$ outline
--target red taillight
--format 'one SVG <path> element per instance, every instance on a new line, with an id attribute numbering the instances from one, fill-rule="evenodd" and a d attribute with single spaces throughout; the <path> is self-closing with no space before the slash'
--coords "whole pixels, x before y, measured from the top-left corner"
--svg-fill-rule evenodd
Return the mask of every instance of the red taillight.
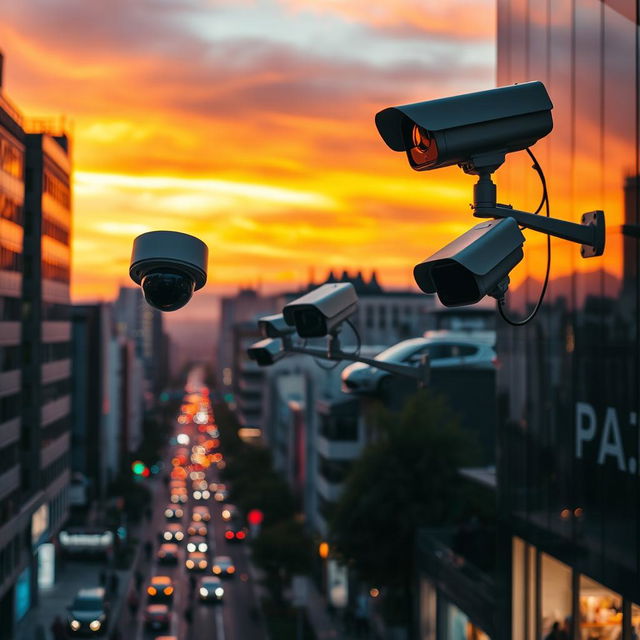
<path id="1" fill-rule="evenodd" d="M 244 539 L 246 534 L 242 531 L 238 531 L 240 532 L 237 532 L 236 537 L 239 539 Z"/>
<path id="2" fill-rule="evenodd" d="M 225 537 L 228 539 L 233 539 L 234 535 L 235 534 L 231 531 L 229 530 L 225 532 Z"/>

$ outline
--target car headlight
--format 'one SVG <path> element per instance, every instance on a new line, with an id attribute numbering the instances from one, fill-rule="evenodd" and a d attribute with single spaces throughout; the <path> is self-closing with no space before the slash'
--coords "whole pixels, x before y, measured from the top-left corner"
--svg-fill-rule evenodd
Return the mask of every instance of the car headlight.
<path id="1" fill-rule="evenodd" d="M 177 532 L 175 535 L 176 540 L 180 541 L 183 539 L 184 535 L 182 532 Z"/>
<path id="2" fill-rule="evenodd" d="M 98 620 L 92 620 L 94 621 L 90 622 L 89 626 L 92 631 L 96 631 L 100 630 L 101 626 L 102 626 L 100 621 Z"/>
<path id="3" fill-rule="evenodd" d="M 186 567 L 190 569 L 194 567 L 194 562 L 191 560 L 187 560 L 186 563 Z"/>
<path id="4" fill-rule="evenodd" d="M 216 565 L 215 564 L 212 568 L 213 573 L 219 574 L 221 571 L 221 570 L 220 566 Z"/>
<path id="5" fill-rule="evenodd" d="M 196 550 L 196 546 L 195 544 L 190 542 L 190 543 L 187 544 L 187 550 L 188 552 L 192 552 Z"/>
<path id="6" fill-rule="evenodd" d="M 171 540 L 172 536 L 173 535 L 169 532 L 164 532 L 163 537 L 166 540 Z"/>
<path id="7" fill-rule="evenodd" d="M 208 591 L 206 588 L 202 587 L 201 587 L 199 591 L 200 595 L 203 597 L 207 597 L 208 595 Z"/>
<path id="8" fill-rule="evenodd" d="M 217 597 L 221 597 L 224 593 L 224 589 L 221 587 L 217 587 L 214 592 Z"/>
<path id="9" fill-rule="evenodd" d="M 70 626 L 72 630 L 77 631 L 80 627 L 81 626 L 80 622 L 74 619 L 70 622 Z"/>
<path id="10" fill-rule="evenodd" d="M 198 546 L 198 550 L 203 553 L 207 551 L 208 545 L 207 547 L 207 543 L 200 543 Z"/>

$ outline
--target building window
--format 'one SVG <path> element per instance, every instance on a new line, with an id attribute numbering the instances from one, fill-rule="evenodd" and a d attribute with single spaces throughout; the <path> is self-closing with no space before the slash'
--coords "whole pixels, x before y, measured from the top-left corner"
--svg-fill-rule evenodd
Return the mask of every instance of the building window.
<path id="1" fill-rule="evenodd" d="M 542 636 L 545 637 L 553 630 L 555 625 L 568 635 L 570 631 L 569 627 L 571 618 L 572 604 L 572 572 L 570 567 L 544 553 L 541 553 L 541 614 Z"/>
<path id="2" fill-rule="evenodd" d="M 22 271 L 22 255 L 4 246 L 0 246 L 0 270 L 18 272 Z"/>
<path id="3" fill-rule="evenodd" d="M 70 321 L 70 305 L 43 302 L 42 307 L 42 321 Z"/>
<path id="4" fill-rule="evenodd" d="M 382 329 L 386 329 L 387 325 L 387 308 L 383 306 L 379 307 L 379 328 Z"/>
<path id="5" fill-rule="evenodd" d="M 640 638 L 640 605 L 636 604 L 631 604 L 631 630 L 632 628 L 631 637 L 632 639 Z"/>
<path id="6" fill-rule="evenodd" d="M 70 235 L 69 230 L 65 228 L 56 221 L 45 217 L 42 221 L 42 234 L 50 237 L 60 242 L 65 245 L 69 245 Z"/>
<path id="7" fill-rule="evenodd" d="M 452 603 L 446 602 L 444 611 L 446 617 L 444 625 L 444 633 L 441 640 L 490 640 L 489 636 L 469 620 L 468 616 L 460 609 Z"/>
<path id="8" fill-rule="evenodd" d="M 20 415 L 20 393 L 5 396 L 0 399 L 0 423 L 4 423 L 17 417 Z"/>
<path id="9" fill-rule="evenodd" d="M 325 415 L 320 415 L 320 434 L 327 439 L 337 441 L 358 441 L 358 420 L 357 416 L 340 416 L 340 417 Z"/>
<path id="10" fill-rule="evenodd" d="M 23 223 L 23 207 L 4 194 L 0 193 L 0 217 L 3 219 L 9 220 L 17 224 L 22 225 Z"/>
<path id="11" fill-rule="evenodd" d="M 344 482 L 352 466 L 352 460 L 331 460 L 319 454 L 318 455 L 318 467 L 320 475 L 324 477 L 329 482 L 335 484 L 340 484 Z"/>
<path id="12" fill-rule="evenodd" d="M 580 576 L 579 606 L 580 610 L 580 640 L 607 640 L 621 638 L 622 630 L 622 599 L 620 595 L 606 588 L 602 585 L 585 576 Z"/>
<path id="13" fill-rule="evenodd" d="M 22 178 L 23 172 L 23 154 L 18 148 L 6 139 L 0 139 L 0 166 L 5 172 L 17 178 Z"/>
<path id="14" fill-rule="evenodd" d="M 69 359 L 71 350 L 69 342 L 59 342 L 55 343 L 47 343 L 42 345 L 41 350 L 41 362 L 45 363 L 62 360 Z"/>
<path id="15" fill-rule="evenodd" d="M 21 303 L 19 298 L 0 296 L 0 321 L 5 321 L 18 322 L 21 318 Z"/>
<path id="16" fill-rule="evenodd" d="M 44 186 L 43 191 L 50 196 L 57 202 L 65 208 L 70 209 L 70 190 L 68 185 L 58 178 L 45 170 L 44 179 Z"/>
<path id="17" fill-rule="evenodd" d="M 16 345 L 12 346 L 0 346 L 0 371 L 5 372 L 15 370 L 21 368 L 21 350 L 19 346 Z"/>

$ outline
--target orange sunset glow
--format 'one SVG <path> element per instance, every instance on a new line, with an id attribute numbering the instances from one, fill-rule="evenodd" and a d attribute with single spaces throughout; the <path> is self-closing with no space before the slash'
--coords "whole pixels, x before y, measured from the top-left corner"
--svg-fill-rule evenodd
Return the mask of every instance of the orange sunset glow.
<path id="1" fill-rule="evenodd" d="M 374 114 L 384 107 L 495 86 L 495 3 L 489 0 L 385 0 L 377 2 L 326 0 L 189 0 L 169 1 L 115 0 L 106 4 L 76 0 L 32 0 L 6 4 L 0 29 L 0 44 L 5 56 L 4 92 L 27 117 L 65 117 L 71 124 L 74 176 L 72 297 L 76 300 L 113 297 L 119 284 L 127 283 L 131 242 L 136 235 L 153 229 L 173 229 L 200 236 L 210 247 L 209 284 L 212 292 L 247 283 L 296 284 L 305 281 L 312 267 L 318 276 L 329 269 L 377 269 L 384 285 L 405 287 L 412 284 L 412 266 L 475 223 L 468 210 L 473 180 L 455 168 L 419 174 L 411 171 L 404 157 L 388 150 L 374 127 Z"/>

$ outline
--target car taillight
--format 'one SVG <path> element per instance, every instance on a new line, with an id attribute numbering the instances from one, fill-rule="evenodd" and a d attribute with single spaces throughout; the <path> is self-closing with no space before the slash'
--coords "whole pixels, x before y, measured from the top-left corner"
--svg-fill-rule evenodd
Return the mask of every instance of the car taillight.
<path id="1" fill-rule="evenodd" d="M 216 574 L 218 574 L 221 572 L 221 568 L 217 565 L 214 565 L 212 568 L 212 572 Z"/>
<path id="2" fill-rule="evenodd" d="M 164 594 L 167 595 L 171 595 L 173 592 L 173 587 L 166 587 L 164 590 Z"/>
<path id="3" fill-rule="evenodd" d="M 244 539 L 246 534 L 242 531 L 240 531 L 236 533 L 236 537 L 239 539 Z"/>
<path id="4" fill-rule="evenodd" d="M 157 590 L 153 587 L 148 587 L 147 592 L 149 595 L 153 596 L 157 594 Z"/>
<path id="5" fill-rule="evenodd" d="M 225 537 L 228 539 L 233 539 L 234 535 L 235 534 L 231 531 L 229 530 L 225 532 Z"/>
<path id="6" fill-rule="evenodd" d="M 231 566 L 227 568 L 227 573 L 231 573 L 231 574 L 235 572 L 235 567 L 233 566 Z"/>

